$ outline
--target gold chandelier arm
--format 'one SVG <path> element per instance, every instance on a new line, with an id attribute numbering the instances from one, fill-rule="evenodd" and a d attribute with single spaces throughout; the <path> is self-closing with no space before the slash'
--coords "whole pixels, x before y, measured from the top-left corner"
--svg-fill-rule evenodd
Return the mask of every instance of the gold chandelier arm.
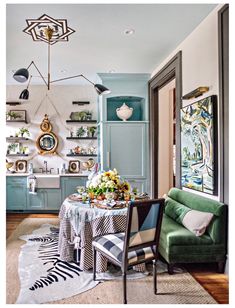
<path id="1" fill-rule="evenodd" d="M 35 65 L 34 66 L 38 72 L 40 76 L 43 80 L 49 90 L 49 85 L 48 81 L 47 83 L 45 79 L 38 68 L 34 62 L 33 60 L 28 67 L 27 69 L 29 69 L 31 65 Z"/>
<path id="2" fill-rule="evenodd" d="M 78 74 L 80 75 L 76 75 L 72 76 L 59 79 L 51 81 L 50 83 L 53 83 L 69 79 L 77 78 L 78 77 L 82 77 L 87 80 L 87 81 L 93 85 L 95 85 L 93 82 L 86 78 L 83 74 Z"/>

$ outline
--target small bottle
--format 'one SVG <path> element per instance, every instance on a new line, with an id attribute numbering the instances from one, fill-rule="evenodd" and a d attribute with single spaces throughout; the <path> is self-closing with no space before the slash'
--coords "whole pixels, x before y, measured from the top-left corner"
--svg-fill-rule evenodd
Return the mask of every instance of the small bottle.
<path id="1" fill-rule="evenodd" d="M 31 163 L 30 162 L 28 172 L 31 174 L 33 174 L 33 164 Z"/>
<path id="2" fill-rule="evenodd" d="M 61 174 L 65 174 L 66 172 L 65 162 L 64 164 L 63 162 L 61 169 Z"/>

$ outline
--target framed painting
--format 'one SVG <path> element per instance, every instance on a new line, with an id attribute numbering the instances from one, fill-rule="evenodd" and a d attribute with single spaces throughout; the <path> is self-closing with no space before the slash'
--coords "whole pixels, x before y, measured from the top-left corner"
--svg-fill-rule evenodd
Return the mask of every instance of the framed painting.
<path id="1" fill-rule="evenodd" d="M 213 195 L 217 195 L 218 191 L 217 186 L 217 163 L 218 165 L 217 156 L 217 100 L 215 95 L 204 98 L 181 109 L 181 182 L 182 186 L 205 193 Z"/>
<path id="2" fill-rule="evenodd" d="M 26 117 L 26 110 L 9 110 L 6 114 L 6 121 L 9 122 L 25 122 L 25 123 L 27 122 Z"/>

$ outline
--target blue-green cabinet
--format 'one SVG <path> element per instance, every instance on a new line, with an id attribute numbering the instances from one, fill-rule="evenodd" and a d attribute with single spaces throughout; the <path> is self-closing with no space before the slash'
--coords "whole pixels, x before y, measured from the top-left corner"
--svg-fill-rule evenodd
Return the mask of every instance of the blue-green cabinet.
<path id="1" fill-rule="evenodd" d="M 59 211 L 59 210 L 64 199 L 69 195 L 76 192 L 76 186 L 86 186 L 87 176 L 60 176 L 60 188 L 38 188 L 36 194 L 29 194 L 27 186 L 27 176 L 7 176 L 6 183 L 6 209 L 9 211 L 16 211 L 39 212 L 46 212 Z"/>
<path id="2" fill-rule="evenodd" d="M 37 190 L 37 194 L 28 194 L 28 198 L 27 207 L 28 210 L 59 210 L 61 205 L 61 190 L 59 189 L 50 189 L 46 188 L 48 189 L 39 189 Z"/>
<path id="3" fill-rule="evenodd" d="M 45 196 L 44 189 L 38 189 L 36 194 L 29 194 L 28 192 L 28 199 L 27 206 L 27 210 L 41 210 L 45 209 L 46 200 Z"/>
<path id="4" fill-rule="evenodd" d="M 11 177 L 7 176 L 6 181 L 6 192 L 7 206 L 7 210 L 25 210 L 27 206 L 27 178 L 18 176 L 16 177 Z"/>
<path id="5" fill-rule="evenodd" d="M 111 91 L 110 94 L 100 97 L 99 106 L 99 160 L 102 170 L 104 170 L 116 168 L 121 176 L 129 181 L 132 187 L 136 187 L 143 192 L 149 192 L 149 123 L 148 86 L 149 74 L 99 74 L 102 81 Z M 117 107 L 121 107 L 123 103 L 132 108 L 133 112 L 131 117 L 127 121 L 123 121 L 117 117 L 116 112 Z"/>
<path id="6" fill-rule="evenodd" d="M 85 186 L 86 184 L 87 178 L 86 176 L 82 177 L 81 176 L 79 177 L 73 176 L 75 177 L 63 177 L 62 175 L 61 180 L 61 196 L 62 202 L 68 196 L 76 192 L 77 192 L 76 187 L 79 186 Z"/>
<path id="7" fill-rule="evenodd" d="M 103 169 L 111 169 L 116 168 L 122 176 L 129 178 L 146 178 L 146 149 L 147 145 L 146 134 L 146 123 L 139 122 L 135 123 L 107 123 L 107 122 L 102 125 L 103 135 Z"/>
<path id="8" fill-rule="evenodd" d="M 132 187 L 137 187 L 140 191 L 144 192 L 148 190 L 147 176 L 148 178 L 147 166 L 148 142 L 147 137 L 148 123 L 143 121 L 129 123 L 129 122 L 122 123 L 118 122 L 107 122 L 99 124 L 103 141 L 99 144 L 101 145 L 102 161 L 101 165 L 103 170 L 106 170 L 116 168 L 121 176 L 129 181 Z"/>

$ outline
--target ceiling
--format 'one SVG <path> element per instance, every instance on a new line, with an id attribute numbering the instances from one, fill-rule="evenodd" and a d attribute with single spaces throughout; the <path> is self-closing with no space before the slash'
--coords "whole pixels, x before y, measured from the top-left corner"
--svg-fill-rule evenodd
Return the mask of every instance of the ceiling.
<path id="1" fill-rule="evenodd" d="M 69 27 L 77 31 L 70 35 L 68 42 L 59 42 L 51 47 L 51 80 L 82 73 L 95 82 L 99 79 L 96 73 L 107 73 L 114 70 L 114 73 L 151 73 L 198 25 L 216 6 L 216 4 L 45 4 L 7 4 L 6 27 L 6 45 L 7 49 L 6 68 L 6 78 L 7 84 L 18 84 L 12 77 L 13 71 L 26 66 L 33 60 L 45 77 L 47 73 L 47 43 L 33 41 L 32 37 L 21 31 L 27 27 L 26 19 L 36 19 L 45 13 L 55 19 L 67 19 Z M 76 78 L 59 84 L 76 84 L 85 82 L 82 78 Z M 134 29 L 135 33 L 131 35 L 124 35 L 125 29 Z M 42 80 L 38 78 L 33 78 L 32 83 L 41 84 Z M 39 75 L 32 68 L 31 75 Z"/>

